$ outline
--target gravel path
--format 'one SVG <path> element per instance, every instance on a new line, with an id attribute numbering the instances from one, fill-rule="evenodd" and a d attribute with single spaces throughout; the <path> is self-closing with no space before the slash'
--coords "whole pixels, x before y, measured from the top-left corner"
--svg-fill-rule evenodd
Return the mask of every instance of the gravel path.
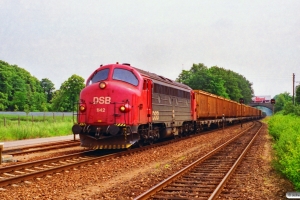
<path id="1" fill-rule="evenodd" d="M 240 131 L 239 127 L 231 128 L 226 131 L 219 130 L 213 133 L 203 134 L 199 137 L 190 139 L 134 154 L 105 161 L 49 176 L 12 186 L 5 187 L 5 190 L 0 191 L 0 199 L 115 199 L 119 200 L 124 199 L 132 199 L 151 187 L 211 150 L 230 137 L 236 134 Z M 277 175 L 271 167 L 271 159 L 273 154 L 271 147 L 271 138 L 268 136 L 266 126 L 263 133 L 259 137 L 259 143 L 255 145 L 254 150 L 251 150 L 252 154 L 249 158 L 255 157 L 247 166 L 248 175 L 245 183 L 246 187 L 237 188 L 235 192 L 241 192 L 234 197 L 227 196 L 226 198 L 230 198 L 253 199 L 283 199 L 287 191 L 293 191 L 292 185 L 287 181 Z M 243 128 L 250 126 L 251 122 L 243 125 Z M 43 158 L 46 155 L 35 155 Z M 31 157 L 29 160 L 35 159 Z"/>

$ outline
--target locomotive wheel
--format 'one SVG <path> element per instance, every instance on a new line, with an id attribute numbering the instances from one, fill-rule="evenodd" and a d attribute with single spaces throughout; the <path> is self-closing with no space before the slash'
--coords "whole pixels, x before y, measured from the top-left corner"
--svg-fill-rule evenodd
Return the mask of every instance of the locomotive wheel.
<path id="1" fill-rule="evenodd" d="M 176 138 L 181 138 L 182 136 L 182 129 L 180 128 L 178 132 L 178 135 L 174 135 L 175 138 L 178 139 Z"/>
<path id="2" fill-rule="evenodd" d="M 151 146 L 154 142 L 154 140 L 153 139 L 149 139 L 148 142 Z"/>
<path id="3" fill-rule="evenodd" d="M 178 139 L 182 137 L 179 135 L 174 135 L 174 139 Z"/>
<path id="4" fill-rule="evenodd" d="M 143 147 L 144 145 L 144 140 L 138 140 L 138 142 L 137 142 L 139 147 Z"/>

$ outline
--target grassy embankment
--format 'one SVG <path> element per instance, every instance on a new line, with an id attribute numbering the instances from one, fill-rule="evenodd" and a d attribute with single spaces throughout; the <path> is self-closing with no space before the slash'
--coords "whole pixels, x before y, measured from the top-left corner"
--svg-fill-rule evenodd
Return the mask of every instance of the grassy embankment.
<path id="1" fill-rule="evenodd" d="M 268 119 L 269 131 L 270 135 L 274 138 L 274 143 L 273 147 L 276 153 L 276 158 L 274 162 L 274 167 L 278 170 L 291 181 L 294 185 L 296 190 L 300 192 L 300 117 L 293 115 L 287 115 L 277 114 Z"/>
<path id="2" fill-rule="evenodd" d="M 71 128 L 73 124 L 73 120 L 72 116 L 34 116 L 36 117 L 28 116 L 4 115 L 0 115 L 0 141 L 18 140 L 34 138 L 48 137 L 68 135 L 72 134 Z"/>

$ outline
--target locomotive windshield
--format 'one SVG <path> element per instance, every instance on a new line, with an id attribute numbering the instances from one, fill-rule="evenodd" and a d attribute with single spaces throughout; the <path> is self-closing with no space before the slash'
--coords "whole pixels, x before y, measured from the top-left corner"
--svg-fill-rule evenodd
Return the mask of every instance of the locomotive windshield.
<path id="1" fill-rule="evenodd" d="M 92 77 L 91 82 L 91 83 L 95 83 L 100 81 L 105 80 L 108 78 L 109 70 L 110 69 L 104 69 L 99 71 Z"/>
<path id="2" fill-rule="evenodd" d="M 135 86 L 139 85 L 138 84 L 138 79 L 136 77 L 132 72 L 125 69 L 115 68 L 113 74 L 113 78 L 114 80 L 118 80 L 126 82 Z"/>

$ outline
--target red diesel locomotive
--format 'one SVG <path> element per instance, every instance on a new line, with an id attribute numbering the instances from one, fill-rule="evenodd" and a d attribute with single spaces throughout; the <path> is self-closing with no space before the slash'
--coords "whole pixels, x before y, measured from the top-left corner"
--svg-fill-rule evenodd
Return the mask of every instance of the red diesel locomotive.
<path id="1" fill-rule="evenodd" d="M 155 74 L 132 67 L 128 64 L 116 64 L 101 66 L 87 79 L 86 86 L 80 93 L 80 101 L 77 119 L 78 123 L 72 127 L 73 134 L 80 134 L 81 146 L 87 147 L 104 149 L 109 148 L 127 148 L 136 143 L 142 145 L 145 143 L 152 143 L 156 140 L 174 135 L 179 135 L 193 131 L 193 114 L 194 106 L 192 98 L 193 92 L 191 88 L 185 85 Z"/>
<path id="2" fill-rule="evenodd" d="M 86 87 L 81 91 L 80 96 L 79 108 L 77 115 L 77 122 L 72 128 L 73 133 L 80 135 L 81 146 L 97 149 L 115 149 L 128 148 L 135 144 L 142 145 L 147 143 L 150 144 L 162 138 L 186 135 L 200 130 L 211 125 L 217 125 L 225 121 L 232 123 L 237 120 L 259 117 L 259 112 L 254 112 L 255 108 L 251 108 L 253 111 L 238 115 L 234 114 L 224 117 L 223 111 L 227 110 L 227 104 L 224 98 L 216 96 L 217 100 L 213 99 L 217 103 L 214 107 L 210 101 L 207 101 L 207 93 L 192 90 L 189 86 L 176 82 L 164 77 L 130 66 L 130 64 L 120 64 L 116 63 L 102 66 L 95 70 L 86 81 Z M 222 105 L 222 110 L 218 115 L 210 116 L 199 110 L 204 108 L 202 103 L 211 104 L 207 108 L 219 111 L 218 104 Z M 233 106 L 237 107 L 242 105 L 235 102 Z"/>

